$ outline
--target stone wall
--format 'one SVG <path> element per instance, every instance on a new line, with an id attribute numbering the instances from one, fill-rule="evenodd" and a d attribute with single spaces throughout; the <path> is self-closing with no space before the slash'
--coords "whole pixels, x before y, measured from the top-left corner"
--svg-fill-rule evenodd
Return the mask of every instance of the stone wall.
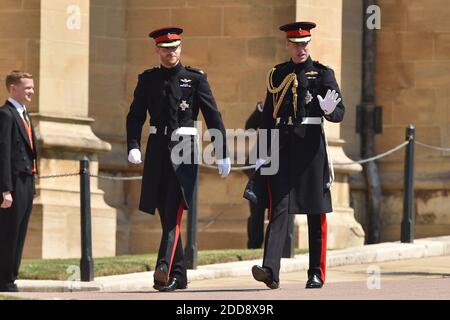
<path id="1" fill-rule="evenodd" d="M 346 114 L 343 122 L 341 126 L 341 138 L 346 142 L 343 147 L 346 153 L 350 158 L 355 159 L 359 158 L 360 154 L 360 142 L 359 135 L 355 134 L 356 114 L 356 107 L 361 101 L 361 92 L 362 88 L 361 84 L 362 76 L 362 40 L 363 26 L 362 19 L 363 5 L 361 0 L 343 0 L 342 37 L 342 61 L 341 88 L 346 108 Z"/>
<path id="2" fill-rule="evenodd" d="M 329 1 L 311 1 L 297 0 L 296 14 L 296 21 L 314 21 L 318 26 L 312 31 L 311 54 L 313 60 L 317 60 L 333 69 L 338 83 L 340 85 L 346 108 L 346 118 L 351 119 L 355 109 L 353 105 L 347 103 L 347 88 L 342 86 L 343 82 L 347 84 L 352 83 L 347 73 L 343 74 L 343 66 L 347 58 L 343 56 L 346 49 L 352 56 L 357 57 L 359 53 L 348 47 L 348 42 L 344 42 L 343 35 L 348 30 L 343 28 L 343 20 L 348 18 L 349 13 L 344 11 L 348 6 L 344 6 L 343 0 Z M 333 214 L 327 215 L 328 233 L 327 244 L 328 248 L 340 248 L 364 244 L 364 231 L 359 223 L 355 219 L 354 211 L 350 204 L 350 194 L 349 175 L 357 173 L 362 169 L 359 165 L 334 165 L 335 179 L 332 189 Z M 343 149 L 346 142 L 342 140 L 341 134 L 343 125 L 339 123 L 333 123 L 325 121 L 325 126 L 329 147 L 330 156 L 335 163 L 345 163 L 350 161 Z M 296 218 L 299 231 L 299 247 L 307 247 L 308 238 L 306 216 L 299 214 Z M 351 10 L 355 10 L 357 6 L 353 5 Z M 344 74 L 347 78 L 343 79 Z"/>
<path id="3" fill-rule="evenodd" d="M 0 8 L 0 13 L 2 17 L 0 20 L 0 95 L 1 106 L 8 97 L 8 93 L 5 86 L 5 79 L 7 74 L 13 70 L 25 70 L 33 74 L 35 86 L 39 87 L 39 65 L 40 53 L 39 48 L 40 26 L 40 0 L 2 0 Z M 37 240 L 33 243 L 27 245 L 26 251 L 41 252 L 42 241 Z M 32 102 L 28 109 L 35 113 L 37 108 L 39 96 L 39 92 L 37 89 Z"/>
<path id="4" fill-rule="evenodd" d="M 356 107 L 361 103 L 362 93 L 362 74 L 363 20 L 363 3 L 359 0 L 343 0 L 342 39 L 342 69 L 341 88 L 346 109 L 346 114 L 341 126 L 341 137 L 345 142 L 343 148 L 346 154 L 352 159 L 360 159 L 360 135 L 356 133 Z M 365 191 L 365 183 L 363 174 L 361 172 L 352 175 L 350 178 L 350 205 L 354 210 L 355 218 L 363 227 L 367 232 L 367 225 Z"/>
<path id="5" fill-rule="evenodd" d="M 4 83 L 5 78 L 8 73 L 14 69 L 25 70 L 33 74 L 35 78 L 35 85 L 39 85 L 39 61 L 40 57 L 39 52 L 40 18 L 40 0 L 1 0 L 0 13 L 2 17 L 0 20 L 0 98 L 1 105 L 8 96 Z M 28 110 L 35 111 L 40 92 L 36 92 L 33 103 Z"/>
<path id="6" fill-rule="evenodd" d="M 0 5 L 2 16 L 0 24 L 0 39 L 2 47 L 0 58 L 0 70 L 3 79 L 6 74 L 13 69 L 22 69 L 34 74 L 36 92 L 31 105 L 27 106 L 34 124 L 40 150 L 37 166 L 41 175 L 79 172 L 79 159 L 85 154 L 91 161 L 91 173 L 98 173 L 98 153 L 110 149 L 109 145 L 94 135 L 90 126 L 93 120 L 88 117 L 89 83 L 89 26 L 90 0 L 33 1 L 29 0 L 1 0 Z M 54 258 L 79 257 L 81 252 L 79 177 L 75 176 L 53 179 L 37 179 L 36 184 L 36 193 L 23 256 L 33 258 Z M 102 190 L 98 189 L 96 179 L 91 180 L 91 197 L 93 252 L 95 256 L 115 255 L 116 211 L 104 203 Z M 7 92 L 2 89 L 2 97 L 7 98 Z"/>
<path id="7" fill-rule="evenodd" d="M 399 144 L 405 139 L 405 128 L 410 122 L 416 126 L 418 141 L 432 145 L 450 147 L 450 93 L 449 89 L 450 79 L 450 23 L 448 19 L 450 9 L 446 1 L 431 0 L 427 1 L 403 1 L 381 0 L 382 25 L 378 35 L 377 69 L 376 80 L 376 102 L 383 107 L 383 117 L 384 129 L 383 134 L 377 136 L 376 143 L 377 152 L 381 152 Z M 450 183 L 450 167 L 449 154 L 416 146 L 415 186 L 416 190 L 415 202 L 416 238 L 450 233 L 450 215 L 448 211 L 450 200 L 448 194 Z M 381 161 L 382 180 L 384 195 L 382 210 L 382 241 L 399 240 L 402 215 L 403 164 L 403 151 Z"/>
<path id="8" fill-rule="evenodd" d="M 125 120 L 129 105 L 126 96 L 126 69 L 127 43 L 126 39 L 127 31 L 126 26 L 127 0 L 106 1 L 100 0 L 91 0 L 90 15 L 90 51 L 89 62 L 90 66 L 89 75 L 90 88 L 89 93 L 89 114 L 95 121 L 92 126 L 94 132 L 102 139 L 109 142 L 112 146 L 112 150 L 99 156 L 101 175 L 119 177 L 125 175 L 140 175 L 139 168 L 134 168 L 128 165 L 126 153 L 126 143 Z M 128 236 L 129 232 L 127 195 L 137 183 L 106 180 L 99 180 L 99 187 L 105 191 L 105 201 L 111 206 L 117 209 L 117 235 L 116 250 L 117 254 L 128 253 Z"/>
<path id="9" fill-rule="evenodd" d="M 109 148 L 97 140 L 92 133 L 111 144 L 112 150 L 99 156 L 101 174 L 117 176 L 141 174 L 142 167 L 129 165 L 126 160 L 125 119 L 139 73 L 158 64 L 152 39 L 147 38 L 149 31 L 162 26 L 179 25 L 184 28 L 182 63 L 200 68 L 206 72 L 227 128 L 241 128 L 258 101 L 264 98 L 266 73 L 269 68 L 287 58 L 282 33 L 277 29 L 283 23 L 303 19 L 318 22 L 318 28 L 314 30 L 313 57 L 334 68 L 344 96 L 347 112 L 345 121 L 339 126 L 326 126 L 338 158 L 359 158 L 359 137 L 354 133 L 355 107 L 360 101 L 361 69 L 362 8 L 360 0 L 325 1 L 277 0 L 91 0 L 89 8 L 82 0 L 72 1 L 83 6 L 83 19 L 89 19 L 90 29 L 77 45 L 71 34 L 56 27 L 64 22 L 67 12 L 47 0 L 1 0 L 0 43 L 0 79 L 12 69 L 23 69 L 35 74 L 37 92 L 30 110 L 35 113 L 46 143 L 68 128 L 64 123 L 71 123 L 71 132 L 85 134 L 88 140 L 96 146 L 86 152 L 92 156 L 95 171 L 98 151 Z M 405 126 L 411 122 L 417 126 L 417 140 L 430 144 L 449 147 L 450 123 L 449 109 L 450 27 L 447 17 L 450 12 L 444 0 L 410 1 L 380 0 L 382 27 L 378 33 L 376 103 L 383 107 L 383 134 L 376 136 L 376 154 L 404 142 Z M 247 177 L 241 173 L 233 173 L 225 180 L 220 179 L 215 170 L 202 168 L 200 178 L 199 217 L 199 248 L 245 247 L 248 204 L 241 196 Z M 140 182 L 113 182 L 101 180 L 97 189 L 94 181 L 94 201 L 110 231 L 115 230 L 110 218 L 115 214 L 101 200 L 104 190 L 106 203 L 117 210 L 117 254 L 155 251 L 160 241 L 160 225 L 158 217 L 148 216 L 137 210 L 140 188 Z M 450 216 L 446 210 L 450 182 L 448 154 L 417 147 L 416 162 L 416 237 L 447 234 L 450 229 Z M 383 187 L 382 226 L 382 240 L 398 240 L 402 213 L 403 153 L 399 153 L 380 161 Z M 354 215 L 347 202 L 352 202 L 357 220 L 365 225 L 364 198 L 361 193 L 364 187 L 360 176 L 352 182 L 353 200 L 348 198 L 348 173 L 358 168 L 337 168 L 340 175 L 332 200 L 347 218 Z M 76 169 L 75 153 L 79 145 L 67 154 L 54 147 L 47 149 L 41 164 L 45 174 L 58 169 Z M 64 184 L 68 195 L 74 190 L 66 180 L 39 186 L 48 193 L 38 201 L 48 202 L 59 182 Z M 43 240 L 38 238 L 27 244 L 30 251 L 42 256 Z M 64 92 L 71 94 L 63 106 L 54 102 L 52 96 L 64 96 Z M 75 255 L 77 236 L 70 239 L 70 255 Z M 60 80 L 72 82 L 71 91 L 65 91 Z M 107 247 L 106 238 L 101 236 L 99 252 Z M 42 224 L 45 219 L 36 214 L 34 227 Z M 59 251 L 48 246 L 46 250 L 49 256 Z M 6 89 L 0 89 L 0 100 L 7 97 Z M 65 221 L 76 221 L 75 210 Z M 81 76 L 72 73 L 78 63 Z M 88 80 L 83 80 L 86 72 L 88 64 Z M 335 18 L 328 20 L 326 12 Z M 104 252 L 114 252 L 109 246 Z"/>

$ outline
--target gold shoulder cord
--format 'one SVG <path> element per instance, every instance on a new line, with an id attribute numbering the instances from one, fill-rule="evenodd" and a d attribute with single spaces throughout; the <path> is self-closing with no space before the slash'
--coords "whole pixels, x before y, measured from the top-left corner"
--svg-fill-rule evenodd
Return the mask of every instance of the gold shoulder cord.
<path id="1" fill-rule="evenodd" d="M 296 116 L 297 110 L 297 93 L 298 81 L 295 73 L 294 72 L 287 75 L 282 82 L 279 87 L 274 87 L 272 79 L 273 73 L 277 69 L 273 68 L 268 72 L 267 83 L 267 87 L 269 92 L 273 94 L 273 101 L 274 109 L 273 118 L 275 119 L 277 115 L 282 102 L 291 84 L 293 83 L 292 90 L 293 95 L 293 99 L 294 117 Z M 278 95 L 281 91 L 281 95 L 279 97 Z"/>

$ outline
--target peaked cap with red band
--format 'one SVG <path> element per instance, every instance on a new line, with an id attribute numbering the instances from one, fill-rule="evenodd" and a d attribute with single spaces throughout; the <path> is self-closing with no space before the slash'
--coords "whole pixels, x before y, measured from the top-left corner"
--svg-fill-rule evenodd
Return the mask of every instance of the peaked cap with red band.
<path id="1" fill-rule="evenodd" d="M 178 27 L 165 27 L 167 28 L 163 28 L 152 31 L 149 35 L 149 37 L 153 38 L 155 41 L 156 46 L 163 47 L 178 47 L 181 43 L 181 39 L 180 35 L 183 31 L 183 29 Z"/>
<path id="2" fill-rule="evenodd" d="M 282 31 L 286 32 L 286 38 L 291 42 L 296 43 L 305 42 L 309 42 L 311 39 L 311 29 L 315 28 L 316 24 L 312 22 L 293 22 L 295 23 L 291 23 L 281 26 L 279 29 Z"/>

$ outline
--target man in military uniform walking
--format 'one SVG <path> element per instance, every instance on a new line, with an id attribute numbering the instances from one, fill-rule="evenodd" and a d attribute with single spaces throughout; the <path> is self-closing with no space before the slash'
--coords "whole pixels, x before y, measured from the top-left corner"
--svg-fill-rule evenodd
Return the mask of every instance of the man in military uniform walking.
<path id="1" fill-rule="evenodd" d="M 256 171 L 246 188 L 244 196 L 251 201 L 266 205 L 269 209 L 269 224 L 266 231 L 263 262 L 262 266 L 255 265 L 252 269 L 254 279 L 265 283 L 270 289 L 279 288 L 279 273 L 282 250 L 286 235 L 289 214 L 307 214 L 309 247 L 309 267 L 306 288 L 321 288 L 325 282 L 326 266 L 326 241 L 327 233 L 326 214 L 333 211 L 332 207 L 330 189 L 333 178 L 333 171 L 327 149 L 327 143 L 323 125 L 324 119 L 333 122 L 343 121 L 344 106 L 341 101 L 339 88 L 332 69 L 312 60 L 310 54 L 311 31 L 317 24 L 310 22 L 296 22 L 281 26 L 280 30 L 285 32 L 287 48 L 291 57 L 290 61 L 277 65 L 269 71 L 267 82 L 267 93 L 263 112 L 261 129 L 269 130 L 267 142 L 269 153 L 279 153 L 279 169 L 275 175 L 263 175 L 260 166 L 266 166 L 269 159 L 258 159 Z M 270 130 L 279 130 L 279 142 L 278 149 L 271 145 Z"/>
<path id="2" fill-rule="evenodd" d="M 157 29 L 148 35 L 155 40 L 155 50 L 161 65 L 140 74 L 132 103 L 127 118 L 127 129 L 128 159 L 131 163 L 137 164 L 141 163 L 141 132 L 148 113 L 150 118 L 150 134 L 147 145 L 146 151 L 139 209 L 153 215 L 158 208 L 163 231 L 154 276 L 154 289 L 161 291 L 170 291 L 187 288 L 187 273 L 180 233 L 182 212 L 192 205 L 194 189 L 197 178 L 197 164 L 196 160 L 198 132 L 195 123 L 200 110 L 209 129 L 217 129 L 221 136 L 214 141 L 215 154 L 220 176 L 225 177 L 230 173 L 230 160 L 227 152 L 224 126 L 205 74 L 201 70 L 183 66 L 180 60 L 181 50 L 181 34 L 183 30 L 177 27 Z M 182 161 L 179 161 L 179 148 L 182 144 Z"/>

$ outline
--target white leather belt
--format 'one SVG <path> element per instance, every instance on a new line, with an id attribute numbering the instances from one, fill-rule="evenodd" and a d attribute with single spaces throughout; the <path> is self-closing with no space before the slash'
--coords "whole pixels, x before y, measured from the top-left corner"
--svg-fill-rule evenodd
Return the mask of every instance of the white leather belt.
<path id="1" fill-rule="evenodd" d="M 301 124 L 314 125 L 321 125 L 322 123 L 322 117 L 304 117 L 302 120 Z M 293 125 L 293 121 L 292 117 L 289 117 L 288 120 L 287 125 Z M 281 118 L 277 118 L 276 121 L 276 125 L 280 124 L 281 120 Z"/>
<path id="2" fill-rule="evenodd" d="M 301 124 L 321 125 L 323 120 L 322 117 L 304 117 Z"/>
<path id="3" fill-rule="evenodd" d="M 177 135 L 182 135 L 197 136 L 198 134 L 197 128 L 193 127 L 179 127 L 173 132 Z M 150 126 L 150 134 L 155 134 L 159 132 L 160 131 L 157 127 L 153 126 Z M 163 131 L 161 134 L 167 135 L 168 129 L 168 128 L 169 127 L 165 126 Z"/>

